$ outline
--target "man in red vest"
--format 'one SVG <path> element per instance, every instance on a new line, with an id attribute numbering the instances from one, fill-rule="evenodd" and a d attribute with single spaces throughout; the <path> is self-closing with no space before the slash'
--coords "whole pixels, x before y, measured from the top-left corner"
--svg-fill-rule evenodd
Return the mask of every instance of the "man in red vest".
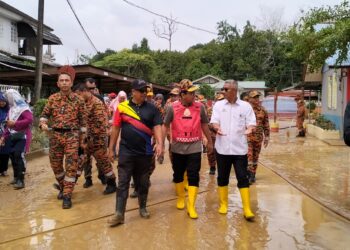
<path id="1" fill-rule="evenodd" d="M 190 80 L 184 79 L 179 83 L 181 92 L 180 95 L 180 101 L 172 103 L 167 110 L 164 120 L 163 133 L 163 140 L 166 136 L 171 124 L 171 149 L 173 157 L 172 168 L 173 166 L 173 179 L 175 186 L 177 197 L 177 209 L 184 209 L 185 205 L 185 198 L 184 175 L 186 170 L 189 184 L 188 191 L 187 211 L 190 217 L 194 219 L 199 218 L 195 209 L 195 203 L 198 191 L 199 181 L 199 173 L 201 166 L 202 138 L 202 130 L 208 141 L 207 149 L 210 153 L 213 149 L 213 147 L 208 126 L 208 119 L 203 104 L 194 101 L 195 93 L 199 86 L 194 86 Z"/>

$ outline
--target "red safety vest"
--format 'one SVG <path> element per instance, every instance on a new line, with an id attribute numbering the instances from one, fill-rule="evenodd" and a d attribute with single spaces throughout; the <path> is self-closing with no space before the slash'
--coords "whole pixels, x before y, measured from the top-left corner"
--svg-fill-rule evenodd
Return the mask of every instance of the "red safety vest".
<path id="1" fill-rule="evenodd" d="M 200 115 L 200 111 L 202 104 L 197 102 L 193 102 L 192 106 L 187 107 L 183 106 L 181 102 L 179 101 L 172 104 L 174 112 L 174 118 L 171 125 L 172 131 L 172 137 L 173 141 L 185 143 L 190 143 L 202 140 L 201 120 Z"/>

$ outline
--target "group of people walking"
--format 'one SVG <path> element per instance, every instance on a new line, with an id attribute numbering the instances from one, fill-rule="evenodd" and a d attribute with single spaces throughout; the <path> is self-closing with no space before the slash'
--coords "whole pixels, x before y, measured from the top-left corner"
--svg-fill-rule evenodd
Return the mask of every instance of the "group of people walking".
<path id="1" fill-rule="evenodd" d="M 255 182 L 259 155 L 262 145 L 267 146 L 269 142 L 269 125 L 267 112 L 259 103 L 259 91 L 251 91 L 247 96 L 247 101 L 237 99 L 238 83 L 234 80 L 227 80 L 224 85 L 213 106 L 209 108 L 196 98 L 197 86 L 187 79 L 182 80 L 169 94 L 169 99 L 165 102 L 163 95 L 157 94 L 153 99 L 153 91 L 145 81 L 139 79 L 132 82 L 130 99 L 123 90 L 117 95 L 113 93 L 107 103 L 99 94 L 95 80 L 90 78 L 73 86 L 76 71 L 70 66 L 63 66 L 59 71 L 57 85 L 60 91 L 50 96 L 40 117 L 39 126 L 42 130 L 48 132 L 50 141 L 49 158 L 56 181 L 54 185 L 58 190 L 57 198 L 62 201 L 62 208 L 67 209 L 72 207 L 72 194 L 78 178 L 84 173 L 85 181 L 83 188 L 93 186 L 91 156 L 95 158 L 98 171 L 98 177 L 106 187 L 103 193 L 108 194 L 116 192 L 116 214 L 107 222 L 111 227 L 124 223 L 126 205 L 129 194 L 130 181 L 132 176 L 139 205 L 139 210 L 141 218 L 149 218 L 150 214 L 147 210 L 147 200 L 150 184 L 150 177 L 155 167 L 155 159 L 163 163 L 165 139 L 169 140 L 169 155 L 173 171 L 173 180 L 177 197 L 176 208 L 181 210 L 186 208 L 189 218 L 197 219 L 196 202 L 200 182 L 201 156 L 203 150 L 203 142 L 207 151 L 211 175 L 217 174 L 219 205 L 218 213 L 225 215 L 228 211 L 228 188 L 231 169 L 233 166 L 242 201 L 244 217 L 248 220 L 253 220 L 254 216 L 250 206 L 249 186 Z M 33 117 L 28 106 L 16 91 L 7 91 L 4 95 L 0 94 L 0 116 L 1 120 L 0 139 L 1 174 L 5 173 L 3 155 L 10 155 L 14 168 L 15 188 L 24 188 L 24 179 L 25 165 L 23 156 L 30 141 L 29 132 Z M 113 161 L 118 158 L 117 175 L 113 169 Z"/>

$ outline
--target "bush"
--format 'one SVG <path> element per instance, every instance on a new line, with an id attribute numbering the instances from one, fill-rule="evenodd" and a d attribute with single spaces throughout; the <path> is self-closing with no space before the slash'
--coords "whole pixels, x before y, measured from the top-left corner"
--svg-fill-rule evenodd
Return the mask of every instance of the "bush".
<path id="1" fill-rule="evenodd" d="M 326 118 L 322 115 L 319 115 L 315 120 L 314 125 L 326 130 L 335 130 L 335 124 L 331 121 Z"/>
<path id="2" fill-rule="evenodd" d="M 34 116 L 36 117 L 40 117 L 41 114 L 48 100 L 46 99 L 40 99 L 35 103 L 34 108 Z"/>
<path id="3" fill-rule="evenodd" d="M 307 109 L 311 111 L 315 110 L 316 106 L 315 102 L 311 102 L 307 104 Z"/>
<path id="4" fill-rule="evenodd" d="M 46 132 L 42 132 L 41 130 L 37 128 L 33 128 L 32 131 L 32 136 L 33 134 L 32 141 L 30 146 L 30 150 L 31 152 L 37 150 L 50 147 L 49 146 L 49 140 L 48 136 Z"/>

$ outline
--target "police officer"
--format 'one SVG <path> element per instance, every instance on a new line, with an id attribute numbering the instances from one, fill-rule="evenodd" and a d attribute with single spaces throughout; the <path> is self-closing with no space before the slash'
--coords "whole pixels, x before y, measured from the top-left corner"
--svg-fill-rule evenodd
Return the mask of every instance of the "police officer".
<path id="1" fill-rule="evenodd" d="M 270 131 L 269 123 L 268 114 L 265 108 L 261 106 L 259 98 L 261 94 L 257 90 L 252 90 L 249 94 L 249 101 L 254 111 L 256 118 L 256 129 L 252 133 L 247 136 L 248 142 L 248 173 L 249 183 L 251 184 L 255 182 L 256 178 L 255 178 L 258 162 L 260 151 L 261 151 L 262 143 L 264 144 L 264 147 L 267 147 L 269 141 Z"/>
<path id="2" fill-rule="evenodd" d="M 116 179 L 111 163 L 109 162 L 107 150 L 108 148 L 107 142 L 108 140 L 107 135 L 109 127 L 107 115 L 103 103 L 90 92 L 87 87 L 85 83 L 80 83 L 73 87 L 75 92 L 81 96 L 85 101 L 86 108 L 88 113 L 87 128 L 87 158 L 91 160 L 91 155 L 93 155 L 96 161 L 96 165 L 100 173 L 103 173 L 105 177 L 107 185 L 105 191 L 104 189 L 104 194 L 108 194 L 112 193 L 116 191 L 116 184 L 115 179 Z M 88 177 L 85 176 L 87 182 L 89 179 L 92 185 L 91 176 L 91 167 L 90 169 L 90 176 Z M 91 161 L 86 163 L 90 165 Z"/>
<path id="3" fill-rule="evenodd" d="M 109 147 L 109 158 L 112 163 L 114 159 L 113 149 L 121 130 L 121 138 L 119 150 L 118 171 L 118 185 L 116 197 L 116 214 L 107 222 L 111 226 L 116 226 L 123 223 L 131 176 L 133 176 L 135 188 L 138 193 L 139 211 L 141 218 L 149 218 L 150 215 L 146 208 L 149 185 L 149 176 L 152 157 L 154 153 L 151 143 L 151 139 L 153 135 L 156 141 L 155 150 L 157 158 L 163 154 L 163 146 L 161 126 L 162 122 L 161 116 L 154 104 L 150 103 L 145 100 L 146 96 L 147 85 L 145 80 L 133 80 L 132 87 L 132 99 L 119 104 L 115 113 L 114 121 Z"/>
<path id="4" fill-rule="evenodd" d="M 52 132 L 50 136 L 50 145 L 49 154 L 51 166 L 60 188 L 57 199 L 63 199 L 62 208 L 69 209 L 72 205 L 71 198 L 75 183 L 78 165 L 78 151 L 79 145 L 85 147 L 84 141 L 86 134 L 86 127 L 87 115 L 84 100 L 74 93 L 71 90 L 75 76 L 75 70 L 70 66 L 63 66 L 59 71 L 57 86 L 61 91 L 50 96 L 46 105 L 44 108 L 40 118 L 40 126 L 43 131 L 48 131 L 48 123 L 52 128 Z M 63 167 L 63 161 L 65 155 L 65 170 Z"/>

